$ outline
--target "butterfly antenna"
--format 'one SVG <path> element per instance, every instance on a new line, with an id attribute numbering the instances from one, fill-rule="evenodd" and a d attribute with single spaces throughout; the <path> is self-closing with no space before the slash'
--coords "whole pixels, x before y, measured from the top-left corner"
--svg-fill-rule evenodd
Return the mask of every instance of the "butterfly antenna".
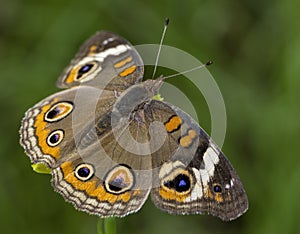
<path id="1" fill-rule="evenodd" d="M 159 46 L 158 52 L 156 58 L 154 69 L 153 73 L 152 78 L 153 79 L 155 75 L 157 67 L 160 54 L 162 45 L 165 35 L 169 22 L 169 18 L 166 18 L 164 23 L 164 27 L 162 35 Z"/>
<path id="2" fill-rule="evenodd" d="M 195 70 L 202 69 L 200 68 L 206 67 L 212 64 L 213 64 L 213 62 L 209 60 L 209 61 L 204 64 L 201 65 L 188 70 L 182 72 L 176 73 L 172 75 L 162 77 L 163 80 L 173 77 L 180 75 L 181 75 L 191 72 Z"/>

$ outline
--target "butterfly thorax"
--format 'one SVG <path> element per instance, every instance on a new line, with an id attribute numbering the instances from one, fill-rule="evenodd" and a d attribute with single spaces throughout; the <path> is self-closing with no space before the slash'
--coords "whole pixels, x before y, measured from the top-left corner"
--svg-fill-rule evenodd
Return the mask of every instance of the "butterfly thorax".
<path id="1" fill-rule="evenodd" d="M 145 103 L 149 103 L 154 96 L 158 94 L 159 88 L 161 87 L 162 83 L 162 79 L 160 79 L 154 80 L 150 79 L 143 82 L 132 86 L 126 90 L 122 93 L 121 94 L 116 101 L 113 108 L 113 113 L 124 117 L 127 116 L 127 117 L 135 110 L 139 108 L 139 106 L 144 104 Z"/>

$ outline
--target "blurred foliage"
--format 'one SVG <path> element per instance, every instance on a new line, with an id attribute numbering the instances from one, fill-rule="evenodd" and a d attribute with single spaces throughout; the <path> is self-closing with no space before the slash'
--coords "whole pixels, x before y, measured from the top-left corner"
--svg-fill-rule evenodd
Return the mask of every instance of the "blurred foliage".
<path id="1" fill-rule="evenodd" d="M 60 73 L 75 53 L 79 45 L 97 30 L 105 29 L 121 35 L 134 44 L 157 43 L 160 39 L 164 17 L 170 17 L 170 25 L 164 43 L 186 51 L 204 62 L 211 58 L 215 64 L 209 68 L 221 89 L 227 108 L 227 135 L 223 150 L 237 170 L 248 194 L 250 205 L 248 212 L 237 220 L 226 223 L 214 217 L 194 215 L 188 216 L 172 216 L 160 211 L 148 200 L 142 209 L 136 214 L 117 220 L 118 233 L 187 233 L 300 233 L 300 206 L 299 199 L 300 159 L 297 145 L 300 138 L 300 110 L 299 106 L 300 92 L 300 30 L 298 26 L 300 1 L 295 0 L 279 1 L 222 0 L 218 1 L 198 0 L 181 1 L 177 0 L 144 1 L 132 0 L 123 1 L 95 0 L 1 0 L 0 17 L 0 101 L 1 108 L 0 163 L 2 173 L 0 179 L 0 209 L 1 233 L 45 233 L 97 233 L 97 217 L 77 211 L 58 194 L 54 192 L 49 182 L 51 176 L 36 174 L 30 167 L 30 163 L 19 144 L 18 130 L 24 112 L 36 102 L 58 90 L 54 84 Z M 210 130 L 210 117 L 204 102 L 200 102 L 198 112 L 200 121 L 204 128 Z M 197 103 L 197 96 L 190 93 L 193 103 Z M 188 93 L 188 86 L 179 85 L 182 90 Z M 181 84 L 175 77 L 173 83 Z"/>

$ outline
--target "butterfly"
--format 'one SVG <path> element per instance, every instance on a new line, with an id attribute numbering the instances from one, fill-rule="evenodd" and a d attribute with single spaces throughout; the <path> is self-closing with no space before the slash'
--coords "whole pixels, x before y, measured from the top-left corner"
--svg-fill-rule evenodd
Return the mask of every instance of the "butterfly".
<path id="1" fill-rule="evenodd" d="M 116 216 L 121 217 L 139 211 L 150 194 L 155 205 L 160 209 L 172 214 L 210 214 L 227 221 L 235 219 L 244 213 L 248 207 L 248 199 L 240 179 L 228 160 L 206 132 L 186 113 L 174 105 L 155 98 L 163 82 L 163 78 L 142 80 L 144 71 L 143 62 L 137 51 L 128 41 L 117 35 L 106 31 L 100 31 L 86 41 L 58 79 L 57 86 L 65 89 L 42 100 L 26 112 L 20 128 L 20 142 L 32 163 L 45 165 L 51 169 L 53 188 L 78 209 L 102 217 Z"/>

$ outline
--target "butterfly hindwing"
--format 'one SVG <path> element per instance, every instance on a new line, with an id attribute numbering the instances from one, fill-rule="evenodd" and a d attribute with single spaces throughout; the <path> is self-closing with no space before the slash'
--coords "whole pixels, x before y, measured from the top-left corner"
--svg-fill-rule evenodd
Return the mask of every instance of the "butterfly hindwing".
<path id="1" fill-rule="evenodd" d="M 114 216 L 121 217 L 137 211 L 141 208 L 149 194 L 151 187 L 151 172 L 150 155 L 145 154 L 142 158 L 137 152 L 132 152 L 130 147 L 132 140 L 128 138 L 125 130 L 128 130 L 134 140 L 142 143 L 148 141 L 147 130 L 144 125 L 138 125 L 136 121 L 131 121 L 120 131 L 114 132 L 112 126 L 111 111 L 101 116 L 97 115 L 97 119 L 85 128 L 77 138 L 76 151 L 73 159 L 65 162 L 53 170 L 53 175 L 52 184 L 57 192 L 63 195 L 65 199 L 73 204 L 77 209 L 85 211 L 92 214 L 96 214 L 102 217 Z M 142 151 L 136 150 L 140 153 Z"/>
<path id="2" fill-rule="evenodd" d="M 151 183 L 151 176 L 139 175 L 138 169 L 141 165 L 141 158 L 126 152 L 119 146 L 111 129 L 111 121 L 107 113 L 111 111 L 116 98 L 114 91 L 101 90 L 86 86 L 81 86 L 59 92 L 43 100 L 27 111 L 24 118 L 21 130 L 21 143 L 34 164 L 43 163 L 52 169 L 52 185 L 67 201 L 72 203 L 76 208 L 102 217 L 115 216 L 121 217 L 139 210 L 144 203 L 150 191 Z M 136 139 L 147 139 L 138 126 L 132 125 L 129 129 L 137 129 L 140 134 Z M 143 159 L 145 170 L 150 171 L 150 156 Z"/>
<path id="3" fill-rule="evenodd" d="M 81 153 L 75 154 L 74 159 L 63 163 L 52 171 L 52 185 L 56 191 L 60 193 L 64 197 L 66 201 L 71 202 L 77 209 L 103 217 L 101 218 L 112 216 L 122 217 L 131 213 L 137 212 L 142 207 L 150 191 L 149 189 L 141 189 L 137 188 L 137 180 L 136 175 L 128 165 L 120 164 L 111 165 L 111 161 L 94 153 L 87 155 Z"/>

